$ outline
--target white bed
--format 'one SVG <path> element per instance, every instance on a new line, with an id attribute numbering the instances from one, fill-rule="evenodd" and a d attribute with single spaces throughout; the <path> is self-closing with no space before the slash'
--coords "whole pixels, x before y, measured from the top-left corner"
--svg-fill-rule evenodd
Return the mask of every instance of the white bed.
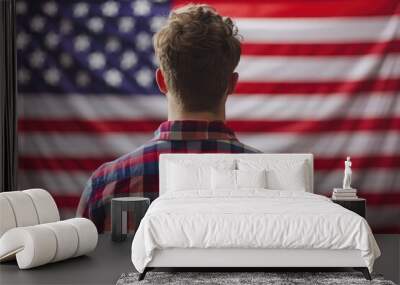
<path id="1" fill-rule="evenodd" d="M 154 267 L 295 267 L 352 267 L 361 269 L 366 278 L 370 278 L 374 260 L 381 254 L 367 223 L 362 217 L 331 202 L 328 198 L 313 194 L 313 158 L 311 154 L 161 154 L 159 163 L 160 197 L 153 202 L 142 221 L 137 231 L 132 244 L 132 261 L 137 270 L 142 273 L 140 279 L 144 278 L 145 272 Z M 217 167 L 221 161 L 232 161 L 237 169 L 257 167 L 266 165 L 269 170 L 267 180 L 273 189 L 253 188 L 236 189 L 231 191 L 209 191 L 197 185 L 194 189 L 173 189 L 171 179 L 184 181 L 188 176 L 183 168 L 181 178 L 169 170 L 179 164 L 189 168 L 193 165 Z M 199 183 L 204 180 L 199 174 Z M 300 171 L 298 165 L 303 165 Z"/>

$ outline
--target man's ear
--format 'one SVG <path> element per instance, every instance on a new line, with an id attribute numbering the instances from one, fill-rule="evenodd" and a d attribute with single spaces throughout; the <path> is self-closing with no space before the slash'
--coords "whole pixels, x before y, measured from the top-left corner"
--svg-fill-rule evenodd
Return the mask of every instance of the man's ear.
<path id="1" fill-rule="evenodd" d="M 227 95 L 231 94 L 235 91 L 235 87 L 236 87 L 238 81 L 239 75 L 237 72 L 233 72 L 229 80 L 228 86 L 228 90 Z"/>
<path id="2" fill-rule="evenodd" d="M 157 68 L 156 73 L 156 81 L 160 91 L 164 94 L 166 94 L 168 92 L 166 82 L 165 84 L 165 79 L 163 74 L 160 68 Z"/>

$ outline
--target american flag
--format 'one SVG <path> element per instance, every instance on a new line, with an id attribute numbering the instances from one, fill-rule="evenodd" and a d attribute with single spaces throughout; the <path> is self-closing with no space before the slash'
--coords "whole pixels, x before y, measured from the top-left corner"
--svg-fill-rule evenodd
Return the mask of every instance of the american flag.
<path id="1" fill-rule="evenodd" d="M 235 93 L 227 101 L 228 125 L 234 129 L 241 141 L 268 153 L 313 153 L 315 157 L 315 192 L 329 196 L 333 188 L 341 186 L 345 156 L 351 156 L 353 163 L 353 186 L 359 190 L 359 196 L 367 198 L 367 218 L 375 233 L 400 233 L 400 0 L 367 1 L 363 0 L 308 0 L 236 1 L 215 0 L 203 2 L 213 5 L 221 14 L 233 17 L 243 38 L 242 56 L 238 69 L 240 80 Z M 157 65 L 152 45 L 152 35 L 163 25 L 171 8 L 182 5 L 185 1 L 38 1 L 17 0 L 17 25 L 19 112 L 19 185 L 21 189 L 36 187 L 48 189 L 54 196 L 64 216 L 73 215 L 84 185 L 92 172 L 100 165 L 134 149 L 150 138 L 160 122 L 166 119 L 166 99 L 156 88 L 154 72 Z"/>

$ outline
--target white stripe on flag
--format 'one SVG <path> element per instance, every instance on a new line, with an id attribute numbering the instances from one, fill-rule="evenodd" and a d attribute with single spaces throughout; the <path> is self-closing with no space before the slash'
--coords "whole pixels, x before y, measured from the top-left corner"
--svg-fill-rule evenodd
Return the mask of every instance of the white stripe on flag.
<path id="1" fill-rule="evenodd" d="M 43 187 L 53 191 L 52 194 L 73 194 L 79 196 L 82 192 L 87 181 L 92 173 L 91 171 L 68 171 L 34 170 L 20 170 L 19 175 L 19 189 L 25 189 L 35 187 Z M 400 184 L 399 168 L 395 169 L 373 169 L 353 171 L 352 186 L 362 191 L 368 190 L 371 193 L 382 193 L 382 191 L 400 191 L 398 187 Z M 338 187 L 342 186 L 343 170 L 339 170 L 319 171 L 315 171 L 314 180 L 314 192 L 319 193 L 330 194 L 333 187 Z"/>
<path id="2" fill-rule="evenodd" d="M 43 188 L 50 191 L 54 195 L 71 195 L 80 196 L 84 189 L 85 185 L 92 173 L 93 172 L 79 171 L 52 171 L 42 170 L 38 171 L 34 170 L 19 170 L 18 179 L 18 189 L 39 188 Z"/>
<path id="3" fill-rule="evenodd" d="M 398 175 L 400 169 L 377 169 L 371 168 L 367 170 L 358 169 L 353 171 L 352 180 L 352 186 L 362 191 L 368 190 L 371 193 L 382 194 L 386 191 L 400 191 L 399 184 L 400 186 L 400 175 Z M 315 171 L 314 180 L 314 192 L 330 194 L 334 187 L 341 187 L 343 176 L 343 170 L 339 169 L 335 170 L 323 170 Z"/>
<path id="4" fill-rule="evenodd" d="M 44 157 L 83 157 L 87 158 L 108 157 L 117 157 L 134 150 L 153 137 L 153 133 L 117 134 L 108 134 L 104 135 L 73 133 L 48 134 L 42 133 L 21 133 L 19 141 L 19 153 L 23 156 L 36 156 L 39 154 Z"/>
<path id="5" fill-rule="evenodd" d="M 341 43 L 362 42 L 374 42 L 385 41 L 397 38 L 400 38 L 400 29 L 398 29 L 400 22 L 400 16 L 378 16 L 380 17 L 316 18 L 272 18 L 268 19 L 264 18 L 236 18 L 235 21 L 242 36 L 245 42 L 264 43 Z"/>
<path id="6" fill-rule="evenodd" d="M 383 132 L 371 132 L 354 131 L 350 132 L 311 134 L 270 133 L 262 134 L 236 133 L 239 140 L 244 143 L 267 153 L 282 152 L 312 153 L 318 157 L 331 158 L 344 157 L 348 154 L 355 156 L 390 155 L 400 155 L 400 137 L 399 133 L 395 131 Z M 54 134 L 29 132 L 31 133 L 20 133 L 19 146 L 20 155 L 25 156 L 62 157 L 83 157 L 87 158 L 110 157 L 117 157 L 132 151 L 153 137 L 153 133 L 146 133 L 124 134 L 118 133 L 100 134 L 64 133 Z"/>
<path id="7" fill-rule="evenodd" d="M 331 158 L 344 157 L 349 154 L 353 156 L 391 155 L 400 155 L 400 137 L 399 133 L 394 131 L 382 132 L 362 132 L 352 131 L 350 132 L 311 134 L 299 134 L 277 133 L 255 134 L 251 135 L 247 133 L 245 134 L 237 133 L 237 137 L 241 142 L 254 147 L 266 153 L 280 153 L 284 152 L 297 153 L 313 153 L 316 157 Z"/>
<path id="8" fill-rule="evenodd" d="M 383 56 L 370 55 L 366 56 L 346 56 L 324 57 L 277 57 L 255 56 L 242 56 L 237 70 L 239 74 L 239 80 L 242 82 L 298 82 L 334 81 L 340 81 L 363 80 L 373 78 L 395 79 L 400 77 L 400 55 L 395 54 L 389 55 L 387 54 Z"/>
<path id="9" fill-rule="evenodd" d="M 378 93 L 364 93 L 357 96 L 350 96 L 343 94 L 337 94 L 328 96 L 318 95 L 309 96 L 305 95 L 292 96 L 288 95 L 258 95 L 228 96 L 226 110 L 228 119 L 243 119 L 250 120 L 254 119 L 279 120 L 348 118 L 386 118 L 400 115 L 400 100 L 396 100 L 396 92 L 382 92 Z M 101 120 L 114 119 L 156 119 L 165 120 L 167 116 L 167 107 L 165 97 L 161 95 L 147 96 L 143 95 L 139 96 L 107 95 L 98 96 L 94 95 L 68 95 L 56 96 L 49 94 L 24 94 L 18 97 L 20 101 L 19 116 L 26 119 L 97 119 Z"/>

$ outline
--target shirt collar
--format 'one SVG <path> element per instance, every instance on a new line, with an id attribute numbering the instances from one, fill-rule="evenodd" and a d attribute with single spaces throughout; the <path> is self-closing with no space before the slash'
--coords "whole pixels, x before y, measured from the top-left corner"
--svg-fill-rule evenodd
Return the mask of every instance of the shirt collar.
<path id="1" fill-rule="evenodd" d="M 154 133 L 154 140 L 221 140 L 236 140 L 236 137 L 233 131 L 222 121 L 213 121 L 191 120 L 175 120 L 173 121 L 166 121 L 160 124 L 158 128 Z"/>

